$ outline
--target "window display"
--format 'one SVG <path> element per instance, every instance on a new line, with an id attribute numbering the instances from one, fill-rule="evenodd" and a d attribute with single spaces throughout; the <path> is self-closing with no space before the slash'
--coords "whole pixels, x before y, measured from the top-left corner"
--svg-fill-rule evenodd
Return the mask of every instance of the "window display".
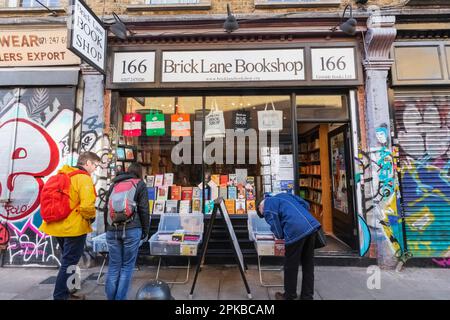
<path id="1" fill-rule="evenodd" d="M 117 154 L 117 160 L 136 161 L 143 165 L 146 184 L 152 205 L 152 214 L 181 213 L 196 213 L 211 214 L 214 204 L 214 200 L 220 197 L 227 201 L 228 211 L 232 214 L 245 214 L 255 211 L 257 200 L 263 197 L 265 193 L 280 192 L 293 186 L 287 174 L 277 177 L 278 171 L 271 168 L 279 162 L 285 165 L 286 158 L 272 160 L 273 155 L 279 155 L 281 150 L 283 155 L 292 155 L 292 139 L 290 119 L 291 105 L 289 96 L 216 96 L 212 97 L 165 97 L 123 98 L 122 126 L 125 130 L 125 114 L 142 114 L 142 126 L 146 129 L 140 136 L 124 137 L 126 143 Z M 261 112 L 266 114 L 265 126 L 261 132 L 260 125 Z M 264 157 L 260 157 L 260 147 L 265 149 Z M 267 124 L 269 116 L 273 118 L 269 129 Z"/>

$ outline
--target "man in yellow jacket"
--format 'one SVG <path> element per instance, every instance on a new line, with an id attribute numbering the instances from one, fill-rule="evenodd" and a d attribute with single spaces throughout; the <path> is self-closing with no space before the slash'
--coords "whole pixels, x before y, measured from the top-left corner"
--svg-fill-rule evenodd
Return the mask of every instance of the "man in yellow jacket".
<path id="1" fill-rule="evenodd" d="M 77 265 L 83 253 L 87 234 L 93 231 L 91 227 L 91 221 L 95 218 L 96 214 L 95 204 L 96 196 L 95 188 L 91 177 L 90 176 L 100 164 L 101 160 L 95 153 L 89 152 L 80 154 L 76 168 L 65 165 L 59 171 L 66 174 L 78 170 L 82 170 L 90 174 L 76 174 L 70 178 L 70 204 L 71 212 L 69 216 L 63 220 L 47 223 L 44 221 L 40 227 L 41 231 L 56 238 L 61 250 L 61 265 L 57 277 L 53 296 L 55 300 L 66 300 L 70 298 L 70 293 L 67 284 L 69 277 L 73 274 L 75 270 L 68 270 L 69 267 Z"/>

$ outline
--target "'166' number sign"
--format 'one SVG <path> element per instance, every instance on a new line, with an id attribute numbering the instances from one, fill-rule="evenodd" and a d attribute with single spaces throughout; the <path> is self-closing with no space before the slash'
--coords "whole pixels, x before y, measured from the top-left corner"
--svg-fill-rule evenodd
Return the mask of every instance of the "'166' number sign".
<path id="1" fill-rule="evenodd" d="M 323 48 L 319 49 L 311 49 L 312 63 L 312 80 L 352 80 L 356 79 L 355 54 L 354 48 Z"/>
<path id="2" fill-rule="evenodd" d="M 154 82 L 155 60 L 155 52 L 117 52 L 114 57 L 114 64 L 113 83 L 143 83 Z"/>

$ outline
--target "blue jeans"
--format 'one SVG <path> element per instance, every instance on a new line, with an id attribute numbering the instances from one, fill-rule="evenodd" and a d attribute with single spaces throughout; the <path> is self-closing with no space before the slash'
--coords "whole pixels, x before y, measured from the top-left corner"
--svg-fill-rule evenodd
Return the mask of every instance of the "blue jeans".
<path id="1" fill-rule="evenodd" d="M 141 228 L 126 229 L 124 239 L 123 237 L 123 230 L 119 228 L 117 231 L 107 231 L 106 237 L 109 253 L 109 263 L 105 289 L 107 298 L 109 300 L 126 300 L 138 253 L 142 232 Z"/>
<path id="2" fill-rule="evenodd" d="M 61 253 L 61 266 L 58 273 L 57 277 L 54 291 L 53 296 L 55 300 L 67 300 L 69 296 L 69 290 L 67 286 L 67 281 L 74 273 L 74 271 L 68 274 L 67 271 L 68 267 L 77 265 L 83 253 L 86 239 L 86 235 L 74 237 L 55 237 L 60 247 Z"/>

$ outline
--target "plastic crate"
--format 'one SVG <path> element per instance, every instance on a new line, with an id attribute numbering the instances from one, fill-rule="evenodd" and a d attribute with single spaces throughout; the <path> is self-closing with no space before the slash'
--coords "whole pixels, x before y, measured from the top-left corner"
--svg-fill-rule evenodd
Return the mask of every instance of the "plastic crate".
<path id="1" fill-rule="evenodd" d="M 255 236 L 255 234 L 266 234 L 271 235 L 273 234 L 269 225 L 264 218 L 260 218 L 256 213 L 249 213 L 248 216 L 248 226 L 249 240 L 252 241 L 256 241 Z"/>
<path id="2" fill-rule="evenodd" d="M 161 216 L 157 232 L 149 239 L 150 247 L 150 251 L 151 255 L 170 255 L 177 256 L 181 255 L 188 256 L 196 256 L 198 251 L 198 247 L 202 240 L 204 227 L 203 216 L 202 214 L 188 214 L 184 215 L 174 214 L 165 214 Z M 175 234 L 183 234 L 183 239 L 176 241 L 172 239 L 177 235 Z M 199 239 L 185 239 L 190 236 L 197 237 Z"/>

